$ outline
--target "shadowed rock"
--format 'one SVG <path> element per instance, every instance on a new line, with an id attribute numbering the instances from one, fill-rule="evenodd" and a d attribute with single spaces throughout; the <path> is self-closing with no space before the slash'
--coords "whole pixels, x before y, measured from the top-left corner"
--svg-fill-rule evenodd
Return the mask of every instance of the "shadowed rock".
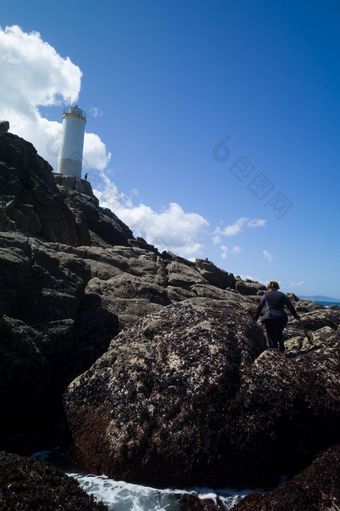
<path id="1" fill-rule="evenodd" d="M 1 304 L 0 327 L 0 395 L 4 412 L 1 420 L 2 442 L 7 442 L 2 428 L 9 431 L 27 422 L 46 407 L 54 407 L 65 387 L 76 375 L 88 368 L 107 347 L 110 340 L 118 330 L 118 321 L 116 316 L 102 308 L 100 297 L 85 291 L 90 275 L 90 269 L 82 259 L 58 250 L 52 245 L 14 233 L 0 235 L 0 294 Z"/>
<path id="2" fill-rule="evenodd" d="M 290 510 L 299 511 L 335 511 L 340 508 L 340 446 L 338 445 L 324 452 L 306 469 L 294 477 L 289 481 L 284 483 L 276 490 L 267 494 L 254 494 L 247 497 L 240 502 L 234 509 L 234 511 L 286 511 Z"/>
<path id="3" fill-rule="evenodd" d="M 0 476 L 0 508 L 5 511 L 36 511 L 57 510 L 72 511 L 76 510 L 83 511 L 104 511 L 108 508 L 101 503 L 95 502 L 93 498 L 86 494 L 80 487 L 77 481 L 50 465 L 31 459 L 4 452 L 0 452 L 0 463 L 1 467 Z"/>

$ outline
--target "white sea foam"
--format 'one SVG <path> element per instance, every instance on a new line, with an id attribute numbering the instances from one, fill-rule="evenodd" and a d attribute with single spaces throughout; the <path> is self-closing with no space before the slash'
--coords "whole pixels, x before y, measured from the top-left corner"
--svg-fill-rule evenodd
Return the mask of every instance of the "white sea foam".
<path id="1" fill-rule="evenodd" d="M 236 492 L 230 489 L 213 490 L 208 488 L 197 488 L 185 490 L 171 489 L 157 489 L 149 487 L 127 483 L 123 481 L 118 481 L 105 477 L 107 476 L 85 475 L 77 473 L 67 474 L 77 479 L 81 486 L 87 493 L 92 495 L 99 501 L 101 501 L 107 505 L 110 511 L 180 511 L 180 497 L 189 494 L 195 495 L 202 499 L 211 499 L 216 502 L 218 497 L 223 504 L 226 510 L 231 510 L 234 505 L 241 500 L 242 497 L 250 493 L 249 489 Z"/>

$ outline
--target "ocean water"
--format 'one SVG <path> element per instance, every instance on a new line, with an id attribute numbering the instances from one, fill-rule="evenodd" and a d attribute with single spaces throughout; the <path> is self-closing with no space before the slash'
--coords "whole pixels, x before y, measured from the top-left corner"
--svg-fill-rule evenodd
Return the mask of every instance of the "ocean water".
<path id="1" fill-rule="evenodd" d="M 336 302 L 320 301 L 316 301 L 315 303 L 322 305 L 326 307 L 330 307 L 332 305 L 336 305 L 340 306 L 340 302 Z"/>
<path id="2" fill-rule="evenodd" d="M 180 511 L 182 500 L 189 496 L 193 495 L 202 500 L 211 499 L 223 506 L 226 511 L 230 510 L 245 496 L 255 492 L 268 491 L 268 489 L 243 489 L 221 488 L 215 489 L 202 487 L 182 489 L 170 488 L 159 489 L 115 480 L 102 475 L 86 474 L 82 472 L 75 466 L 70 453 L 61 451 L 57 448 L 53 450 L 45 450 L 37 451 L 31 454 L 33 458 L 51 463 L 78 481 L 80 485 L 88 494 L 93 495 L 95 499 L 104 503 L 108 506 L 109 511 Z"/>
<path id="3" fill-rule="evenodd" d="M 184 490 L 174 489 L 158 489 L 114 480 L 105 476 L 87 475 L 75 472 L 67 473 L 78 480 L 81 487 L 89 494 L 94 496 L 96 500 L 101 501 L 108 506 L 109 511 L 180 511 L 181 501 L 187 495 L 194 495 L 201 499 L 211 499 L 223 504 L 226 511 L 230 510 L 245 496 L 255 491 L 253 490 L 241 490 L 235 491 L 231 489 L 222 489 L 196 488 Z"/>

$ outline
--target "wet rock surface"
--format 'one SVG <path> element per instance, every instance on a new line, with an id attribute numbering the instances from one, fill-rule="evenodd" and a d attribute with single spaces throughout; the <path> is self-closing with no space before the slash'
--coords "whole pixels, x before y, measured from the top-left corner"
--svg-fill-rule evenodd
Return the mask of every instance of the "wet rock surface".
<path id="1" fill-rule="evenodd" d="M 53 511 L 57 510 L 72 511 L 76 510 L 87 511 L 104 511 L 108 508 L 101 503 L 95 502 L 93 498 L 89 496 L 82 490 L 77 482 L 52 466 L 32 459 L 19 456 L 10 453 L 0 452 L 0 463 L 1 467 L 0 476 L 0 509 L 6 511 Z"/>
<path id="2" fill-rule="evenodd" d="M 180 498 L 179 503 L 179 511 L 225 511 L 226 508 L 222 501 L 219 497 L 214 498 L 200 498 L 193 496 L 189 495 L 185 495 Z"/>

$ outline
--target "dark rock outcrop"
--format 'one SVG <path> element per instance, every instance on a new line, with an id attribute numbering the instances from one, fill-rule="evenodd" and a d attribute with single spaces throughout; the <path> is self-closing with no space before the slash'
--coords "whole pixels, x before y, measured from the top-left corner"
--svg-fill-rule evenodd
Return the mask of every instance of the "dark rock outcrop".
<path id="1" fill-rule="evenodd" d="M 253 494 L 243 499 L 234 509 L 234 511 L 286 511 L 290 510 L 299 511 L 335 511 L 340 508 L 340 446 L 338 445 L 324 452 L 306 469 L 289 481 L 284 483 L 276 490 L 270 493 L 264 494 Z"/>
<path id="2" fill-rule="evenodd" d="M 86 511 L 104 511 L 108 508 L 101 503 L 96 502 L 81 489 L 77 481 L 66 475 L 52 466 L 32 459 L 23 457 L 8 453 L 0 452 L 0 509 L 4 511 L 39 511 L 56 510 L 73 511 L 77 510 Z"/>
<path id="3" fill-rule="evenodd" d="M 57 186 L 51 166 L 38 155 L 33 145 L 15 135 L 5 132 L 0 138 L 0 230 L 5 231 L 17 231 L 30 236 L 36 236 L 47 241 L 65 243 L 73 246 L 95 244 L 106 246 L 113 244 L 127 245 L 127 240 L 134 237 L 129 228 L 114 215 L 111 211 L 100 208 L 97 200 L 87 187 L 87 193 L 82 193 L 65 186 Z"/>

